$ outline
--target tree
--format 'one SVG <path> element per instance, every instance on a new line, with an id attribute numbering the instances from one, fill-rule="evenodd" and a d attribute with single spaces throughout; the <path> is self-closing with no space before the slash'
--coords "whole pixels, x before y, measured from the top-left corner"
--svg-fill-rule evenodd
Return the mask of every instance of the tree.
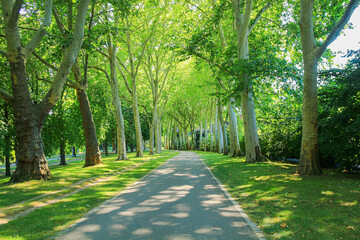
<path id="1" fill-rule="evenodd" d="M 115 111 L 116 127 L 116 135 L 118 143 L 117 146 L 117 152 L 118 156 L 116 160 L 124 160 L 128 159 L 126 151 L 125 130 L 124 119 L 123 117 L 121 103 L 119 93 L 119 86 L 117 75 L 117 55 L 118 49 L 117 45 L 118 31 L 117 29 L 113 31 L 108 31 L 106 42 L 106 53 L 100 50 L 99 48 L 99 52 L 106 57 L 109 62 L 110 68 L 110 74 L 106 73 L 108 72 L 102 68 L 96 67 L 91 67 L 101 71 L 106 75 L 106 78 L 111 87 L 112 103 L 113 107 Z M 114 24 L 115 29 L 118 25 L 118 12 L 114 11 L 114 17 L 112 18 L 108 11 L 105 16 L 106 28 L 111 28 L 110 19 Z M 116 10 L 115 6 L 112 6 L 111 10 Z M 107 7 L 104 9 L 107 10 Z"/>
<path id="2" fill-rule="evenodd" d="M 46 29 L 51 25 L 52 0 L 46 0 L 45 5 L 45 9 L 43 22 L 30 41 L 23 47 L 20 33 L 18 25 L 19 18 L 21 18 L 21 10 L 23 6 L 23 1 L 19 0 L 14 2 L 10 0 L 2 0 L 1 5 L 5 27 L 5 35 L 7 47 L 7 52 L 2 51 L 1 54 L 6 56 L 10 66 L 13 96 L 3 90 L 0 91 L 0 96 L 8 102 L 13 107 L 15 119 L 16 135 L 16 140 L 18 145 L 16 149 L 16 156 L 18 161 L 18 165 L 11 179 L 12 182 L 24 181 L 31 179 L 51 179 L 51 174 L 47 162 L 44 155 L 40 132 L 44 122 L 51 109 L 59 98 L 64 84 L 74 62 L 81 47 L 84 31 L 84 26 L 89 0 L 80 0 L 74 29 L 73 38 L 64 56 L 50 88 L 39 105 L 32 102 L 28 86 L 26 68 L 26 60 L 28 60 L 43 38 L 46 34 Z"/>
<path id="3" fill-rule="evenodd" d="M 158 23 L 159 18 L 166 9 L 168 2 L 166 0 L 163 2 L 159 2 L 155 7 L 150 4 L 153 4 L 149 2 L 141 3 L 134 3 L 132 10 L 132 12 L 126 13 L 121 18 L 123 33 L 119 36 L 124 44 L 126 51 L 126 57 L 119 57 L 118 59 L 121 66 L 119 69 L 127 89 L 131 96 L 135 124 L 136 136 L 136 142 L 137 146 L 136 151 L 136 156 L 143 156 L 143 141 L 140 117 L 138 106 L 137 81 L 139 70 L 141 64 L 149 41 L 152 37 L 155 29 Z M 160 7 L 160 13 L 156 12 Z"/>
<path id="4" fill-rule="evenodd" d="M 319 45 L 316 41 L 315 34 L 313 13 L 314 9 L 314 0 L 301 0 L 300 5 L 300 26 L 302 49 L 303 56 L 304 74 L 303 78 L 304 84 L 303 94 L 302 121 L 302 138 L 300 158 L 300 163 L 298 167 L 298 171 L 300 175 L 308 175 L 321 174 L 321 170 L 318 155 L 318 110 L 317 87 L 317 69 L 319 60 L 329 45 L 335 40 L 350 18 L 350 17 L 355 9 L 359 4 L 359 0 L 352 0 L 348 3 L 344 12 L 341 17 L 332 28 L 328 34 L 325 41 Z M 343 4 L 342 0 L 339 4 Z"/>

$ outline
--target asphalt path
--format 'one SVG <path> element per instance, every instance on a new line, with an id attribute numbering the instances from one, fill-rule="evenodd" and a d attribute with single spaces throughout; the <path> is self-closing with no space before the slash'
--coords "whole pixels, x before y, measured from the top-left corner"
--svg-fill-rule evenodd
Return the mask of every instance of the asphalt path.
<path id="1" fill-rule="evenodd" d="M 125 240 L 130 239 L 159 240 L 212 239 L 216 240 L 249 239 L 259 239 L 259 230 L 247 217 L 222 188 L 199 157 L 194 152 L 181 152 L 180 154 L 169 160 L 137 183 L 123 191 L 123 192 L 92 211 L 74 225 L 62 232 L 58 239 L 100 239 L 118 239 Z"/>

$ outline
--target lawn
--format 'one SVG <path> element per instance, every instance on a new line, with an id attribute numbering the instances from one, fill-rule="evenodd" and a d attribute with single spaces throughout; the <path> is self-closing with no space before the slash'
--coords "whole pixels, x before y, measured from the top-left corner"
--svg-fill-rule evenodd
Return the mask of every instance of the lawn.
<path id="1" fill-rule="evenodd" d="M 292 164 L 274 162 L 252 163 L 245 163 L 244 158 L 231 158 L 215 153 L 197 152 L 216 176 L 223 184 L 232 196 L 240 205 L 249 216 L 262 230 L 268 239 L 301 239 L 312 240 L 325 239 L 329 240 L 334 239 L 360 239 L 360 177 L 342 173 L 338 171 L 325 169 L 322 176 L 302 177 L 295 174 L 296 166 Z"/>
<path id="2" fill-rule="evenodd" d="M 0 218 L 6 219 L 47 202 L 57 200 L 52 203 L 13 220 L 5 224 L 0 225 L 0 239 L 49 239 L 84 215 L 88 211 L 97 206 L 106 200 L 114 196 L 130 184 L 138 180 L 173 156 L 177 155 L 177 152 L 165 151 L 162 154 L 151 156 L 146 155 L 141 158 L 135 158 L 133 153 L 128 155 L 130 160 L 120 161 L 115 161 L 116 155 L 112 155 L 103 159 L 104 164 L 93 167 L 83 168 L 84 162 L 79 161 L 73 162 L 66 166 L 50 166 L 53 177 L 51 181 L 31 181 L 22 183 L 12 184 L 6 182 L 10 179 L 4 177 L 0 178 L 0 191 L 2 195 L 0 199 Z M 142 164 L 132 169 L 128 168 L 138 164 Z M 100 179 L 105 179 L 105 181 L 96 181 Z"/>

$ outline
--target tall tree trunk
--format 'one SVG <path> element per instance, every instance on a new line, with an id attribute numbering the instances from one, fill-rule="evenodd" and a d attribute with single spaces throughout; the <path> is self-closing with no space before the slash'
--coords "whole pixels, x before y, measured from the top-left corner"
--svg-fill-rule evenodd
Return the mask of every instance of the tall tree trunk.
<path id="1" fill-rule="evenodd" d="M 213 152 L 214 151 L 213 138 L 213 131 L 212 116 L 213 118 L 212 113 L 213 113 L 212 108 L 213 110 L 212 106 L 212 102 L 211 104 L 210 109 L 210 123 L 209 127 L 210 137 L 210 152 Z"/>
<path id="2" fill-rule="evenodd" d="M 155 140 L 157 119 L 157 105 L 155 104 L 153 104 L 152 116 L 152 120 L 149 127 L 150 132 L 149 147 L 149 155 L 153 155 L 154 153 Z"/>
<path id="3" fill-rule="evenodd" d="M 243 114 L 243 118 L 245 134 L 245 143 L 246 161 L 251 162 L 262 161 L 262 156 L 258 136 L 257 132 L 257 128 L 255 116 L 255 112 L 254 103 L 251 91 L 241 91 L 241 98 Z"/>
<path id="4" fill-rule="evenodd" d="M 228 104 L 229 120 L 230 140 L 230 157 L 233 157 L 242 155 L 242 152 L 240 147 L 238 134 L 237 123 L 237 117 L 233 107 L 234 101 L 234 100 L 235 99 L 231 98 L 229 103 Z"/>
<path id="5" fill-rule="evenodd" d="M 120 99 L 119 97 L 118 86 L 117 82 L 113 83 L 111 87 L 112 91 L 112 103 L 115 110 L 116 128 L 116 136 L 118 141 L 117 148 L 117 153 L 118 155 L 116 160 L 124 160 L 128 159 L 126 151 L 125 130 L 125 126 L 122 112 Z"/>
<path id="6" fill-rule="evenodd" d="M 60 161 L 59 165 L 67 165 L 66 161 L 66 157 L 65 152 L 66 144 L 65 140 L 63 136 L 61 136 L 60 139 Z"/>
<path id="7" fill-rule="evenodd" d="M 18 165 L 12 176 L 10 181 L 15 182 L 26 181 L 32 179 L 41 179 L 48 180 L 52 176 L 48 167 L 48 164 L 44 156 L 43 147 L 40 131 L 42 123 L 39 122 L 38 115 L 36 111 L 36 107 L 32 102 L 28 88 L 25 66 L 25 60 L 20 60 L 17 62 L 10 62 L 11 76 L 13 84 L 12 83 L 13 97 L 14 97 L 13 104 L 15 120 L 16 134 L 16 140 L 18 144 L 16 153 L 16 157 L 18 161 Z"/>
<path id="8" fill-rule="evenodd" d="M 199 144 L 199 150 L 202 150 L 202 145 L 203 139 L 202 134 L 203 136 L 203 132 L 202 117 L 202 110 L 200 116 L 200 129 Z"/>
<path id="9" fill-rule="evenodd" d="M 105 139 L 103 144 L 104 148 L 105 156 L 109 156 L 108 149 L 108 144 L 106 139 Z"/>
<path id="10" fill-rule="evenodd" d="M 215 145 L 214 152 L 219 152 L 220 150 L 219 134 L 218 127 L 218 123 L 217 104 L 216 102 L 215 106 L 216 107 L 211 110 L 214 111 L 214 134 L 215 140 L 214 138 Z"/>
<path id="11" fill-rule="evenodd" d="M 219 98 L 218 103 L 219 101 L 218 110 L 218 115 L 220 126 L 222 131 L 223 147 L 223 155 L 228 155 L 227 140 L 226 127 L 225 123 L 223 119 L 222 112 L 221 102 Z"/>
<path id="12" fill-rule="evenodd" d="M 222 153 L 224 152 L 224 148 L 223 135 L 224 135 L 223 132 L 220 122 L 220 120 L 218 119 L 216 119 L 217 123 L 218 135 L 219 141 L 218 139 L 219 143 L 219 146 L 218 153 Z"/>
<path id="13" fill-rule="evenodd" d="M 321 45 L 317 44 L 315 40 L 313 22 L 314 0 L 300 0 L 300 28 L 303 57 L 304 73 L 303 103 L 302 110 L 303 115 L 302 128 L 302 138 L 300 158 L 300 162 L 298 168 L 299 175 L 309 175 L 320 174 L 322 173 L 318 156 L 318 111 L 317 88 L 317 68 L 318 62 L 324 52 L 331 43 L 335 40 L 350 18 L 353 12 L 359 4 L 359 0 L 350 0 L 342 16 L 333 27 Z"/>
<path id="14" fill-rule="evenodd" d="M 142 136 L 141 129 L 141 125 L 138 107 L 137 94 L 136 83 L 134 78 L 132 81 L 132 104 L 134 117 L 134 121 L 136 137 L 136 157 L 142 157 L 143 155 Z"/>
<path id="15" fill-rule="evenodd" d="M 85 138 L 86 155 L 85 159 L 85 163 L 84 167 L 93 166 L 102 163 L 101 157 L 101 153 L 99 147 L 97 139 L 95 126 L 92 115 L 89 101 L 85 90 L 80 89 L 76 89 L 78 101 L 79 101 L 81 115 L 82 115 L 83 126 Z"/>
<path id="16" fill-rule="evenodd" d="M 239 80 L 242 85 L 241 97 L 243 118 L 244 123 L 245 143 L 246 161 L 251 162 L 262 161 L 262 156 L 257 132 L 257 127 L 255 113 L 254 102 L 251 89 L 252 85 L 247 73 L 243 73 L 240 77 Z M 248 40 L 249 28 L 250 16 L 252 5 L 253 0 L 248 0 L 244 6 L 240 0 L 233 0 L 234 15 L 235 19 L 235 24 L 237 33 L 238 51 L 238 58 L 243 61 L 249 59 Z M 241 11 L 241 9 L 245 9 L 245 11 Z"/>
<path id="17" fill-rule="evenodd" d="M 155 131 L 156 149 L 156 153 L 160 153 L 162 152 L 162 148 L 161 133 L 161 116 L 157 116 L 156 126 Z"/>
<path id="18" fill-rule="evenodd" d="M 7 126 L 5 137 L 5 152 L 4 150 L 5 156 L 5 176 L 11 176 L 10 162 L 11 142 L 9 130 L 9 110 L 7 105 L 5 105 L 4 112 L 4 120 L 5 126 Z"/>
<path id="19" fill-rule="evenodd" d="M 203 146 L 205 152 L 206 151 L 208 150 L 208 131 L 207 127 L 208 121 L 207 117 L 208 119 L 207 111 L 205 111 L 205 123 L 204 128 L 205 134 L 203 142 Z"/>
<path id="20" fill-rule="evenodd" d="M 116 160 L 124 160 L 128 159 L 126 151 L 125 130 L 125 128 L 123 116 L 121 107 L 121 103 L 119 95 L 118 83 L 116 67 L 116 58 L 117 48 L 115 44 L 113 45 L 109 44 L 111 45 L 108 49 L 110 64 L 111 75 L 110 76 L 110 82 L 112 97 L 112 103 L 115 110 L 116 126 L 116 134 L 118 141 L 117 149 L 117 153 L 118 155 Z"/>
<path id="21" fill-rule="evenodd" d="M 72 157 L 76 157 L 76 151 L 75 146 L 72 146 Z"/>
<path id="22" fill-rule="evenodd" d="M 59 98 L 70 69 L 74 62 L 81 46 L 83 35 L 84 24 L 89 0 L 80 0 L 78 7 L 78 11 L 75 23 L 76 28 L 73 35 L 73 39 L 63 58 L 59 68 L 54 77 L 51 87 L 42 101 L 38 106 L 31 101 L 28 85 L 25 65 L 26 59 L 30 57 L 33 52 L 40 43 L 43 37 L 46 33 L 46 28 L 50 25 L 51 21 L 52 1 L 45 1 L 45 11 L 44 22 L 25 47 L 22 46 L 18 24 L 18 19 L 22 1 L 17 1 L 15 5 L 10 1 L 2 1 L 1 3 L 7 48 L 8 61 L 10 66 L 12 85 L 13 97 L 5 96 L 1 96 L 13 106 L 15 120 L 16 134 L 16 141 L 18 144 L 16 154 L 18 165 L 10 181 L 15 182 L 33 179 L 51 179 L 51 174 L 44 155 L 41 134 L 41 128 L 47 116 L 56 103 Z"/>

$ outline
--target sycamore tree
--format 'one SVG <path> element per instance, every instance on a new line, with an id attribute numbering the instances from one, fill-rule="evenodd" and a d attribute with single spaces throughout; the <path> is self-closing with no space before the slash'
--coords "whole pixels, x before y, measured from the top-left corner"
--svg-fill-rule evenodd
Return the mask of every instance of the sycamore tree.
<path id="1" fill-rule="evenodd" d="M 356 7 L 359 5 L 359 0 L 329 2 L 321 2 L 317 3 L 313 0 L 300 0 L 300 19 L 299 23 L 300 29 L 304 72 L 303 79 L 304 83 L 302 113 L 302 138 L 300 158 L 300 163 L 298 167 L 299 174 L 306 175 L 321 174 L 321 170 L 318 155 L 318 110 L 317 83 L 318 63 L 321 57 L 330 44 L 335 40 L 347 23 Z"/>
<path id="2" fill-rule="evenodd" d="M 8 102 L 13 108 L 15 120 L 17 148 L 16 149 L 16 156 L 18 161 L 18 165 L 11 179 L 12 182 L 24 181 L 31 179 L 51 179 L 51 174 L 47 162 L 44 155 L 40 132 L 46 118 L 50 111 L 56 103 L 60 96 L 64 84 L 74 62 L 81 47 L 84 33 L 84 26 L 89 0 L 80 0 L 78 5 L 76 18 L 71 39 L 56 73 L 53 74 L 53 80 L 50 88 L 40 103 L 36 104 L 32 101 L 27 79 L 26 63 L 31 60 L 31 56 L 46 35 L 48 29 L 52 23 L 51 19 L 53 4 L 52 0 L 47 0 L 39 6 L 37 3 L 25 3 L 20 0 L 15 1 L 9 0 L 2 0 L 1 5 L 4 27 L 2 31 L 6 39 L 6 49 L 0 52 L 7 60 L 10 66 L 12 89 L 12 94 L 2 89 L 0 91 L 0 96 Z M 44 17 L 41 23 L 33 23 L 37 29 L 34 33 L 18 30 L 25 18 L 30 18 L 37 14 L 42 7 L 44 13 Z M 35 11 L 26 11 L 34 6 L 36 6 Z M 33 36 L 30 39 L 29 34 Z"/>
<path id="3" fill-rule="evenodd" d="M 131 96 L 135 124 L 136 136 L 136 142 L 137 146 L 136 151 L 136 156 L 143 156 L 143 138 L 141 132 L 141 123 L 138 105 L 137 86 L 137 81 L 139 70 L 141 64 L 148 46 L 148 42 L 152 38 L 155 28 L 159 22 L 159 18 L 165 10 L 168 4 L 167 0 L 163 1 L 159 1 L 153 2 L 149 1 L 132 3 L 131 10 L 130 12 L 125 14 L 119 19 L 120 27 L 124 30 L 119 33 L 120 44 L 119 46 L 122 51 L 119 51 L 118 63 L 120 64 L 119 70 L 128 91 Z"/>

